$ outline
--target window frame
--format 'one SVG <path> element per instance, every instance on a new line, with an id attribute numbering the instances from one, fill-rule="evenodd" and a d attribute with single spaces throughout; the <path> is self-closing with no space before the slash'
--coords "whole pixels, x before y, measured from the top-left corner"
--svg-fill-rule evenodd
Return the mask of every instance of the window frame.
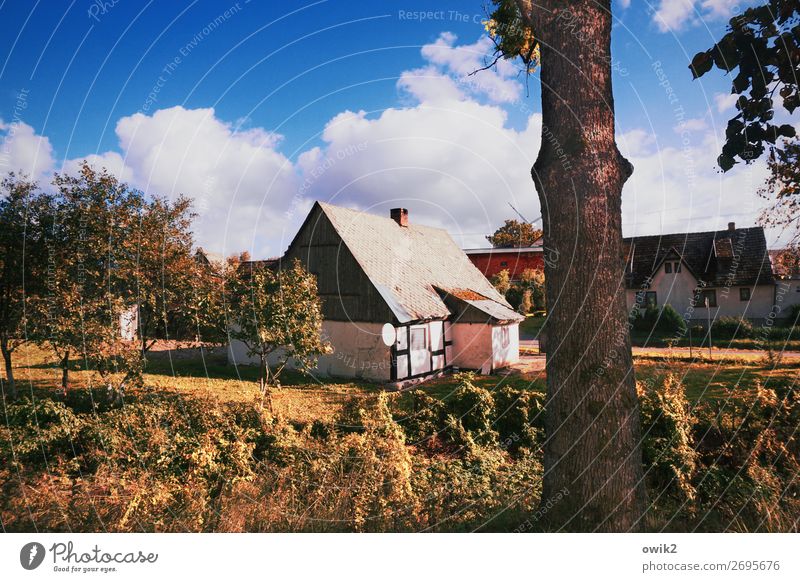
<path id="1" fill-rule="evenodd" d="M 672 274 L 672 271 L 673 263 L 669 261 L 668 261 L 664 263 L 665 274 Z"/>
<path id="2" fill-rule="evenodd" d="M 742 287 L 739 289 L 740 301 L 750 301 L 752 296 L 751 288 L 747 287 Z"/>
<path id="3" fill-rule="evenodd" d="M 658 306 L 657 291 L 646 291 L 644 294 L 644 302 L 643 304 L 646 309 L 650 307 L 657 308 Z M 652 306 L 650 300 L 652 297 Z"/>
<path id="4" fill-rule="evenodd" d="M 428 351 L 428 333 L 426 328 L 411 328 L 410 332 L 409 343 L 409 351 Z M 414 335 L 421 335 L 423 344 L 421 347 L 415 347 L 414 340 Z"/>
<path id="5" fill-rule="evenodd" d="M 714 308 L 718 307 L 717 300 L 716 289 L 700 289 L 700 307 L 706 307 L 705 298 L 707 297 L 709 298 L 708 307 L 710 308 Z"/>

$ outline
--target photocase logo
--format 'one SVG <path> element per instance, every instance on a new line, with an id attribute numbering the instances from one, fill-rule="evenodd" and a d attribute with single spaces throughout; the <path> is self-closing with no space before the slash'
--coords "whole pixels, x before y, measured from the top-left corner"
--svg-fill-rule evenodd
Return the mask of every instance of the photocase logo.
<path id="1" fill-rule="evenodd" d="M 23 568 L 27 570 L 33 570 L 40 566 L 45 557 L 45 549 L 43 545 L 37 542 L 30 542 L 23 546 L 20 552 L 20 562 Z"/>

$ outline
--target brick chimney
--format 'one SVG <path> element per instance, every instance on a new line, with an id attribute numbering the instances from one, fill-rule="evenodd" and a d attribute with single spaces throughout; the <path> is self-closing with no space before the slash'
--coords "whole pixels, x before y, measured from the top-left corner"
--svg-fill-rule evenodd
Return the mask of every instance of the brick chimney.
<path id="1" fill-rule="evenodd" d="M 408 227 L 408 210 L 404 208 L 394 208 L 390 210 L 390 215 L 391 219 L 398 223 L 402 227 Z"/>
<path id="2" fill-rule="evenodd" d="M 734 232 L 736 229 L 735 222 L 729 222 L 728 225 L 728 229 L 730 232 Z"/>

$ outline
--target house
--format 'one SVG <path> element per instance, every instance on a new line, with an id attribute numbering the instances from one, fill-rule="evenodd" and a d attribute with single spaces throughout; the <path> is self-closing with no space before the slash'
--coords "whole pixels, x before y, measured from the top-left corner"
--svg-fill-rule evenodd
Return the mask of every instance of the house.
<path id="1" fill-rule="evenodd" d="M 465 253 L 473 264 L 489 279 L 504 270 L 508 270 L 511 280 L 518 280 L 525 269 L 544 270 L 544 256 L 542 240 L 540 237 L 531 247 L 499 247 L 464 249 Z"/>
<path id="2" fill-rule="evenodd" d="M 778 288 L 772 269 L 763 227 L 736 228 L 735 223 L 729 223 L 727 230 L 624 238 L 626 295 L 628 308 L 632 309 L 634 305 L 660 307 L 669 304 L 688 321 L 704 324 L 709 317 L 713 320 L 729 316 L 746 318 L 757 324 L 771 318 Z"/>
<path id="3" fill-rule="evenodd" d="M 285 263 L 298 258 L 317 279 L 318 291 L 323 303 L 323 335 L 332 345 L 334 353 L 321 356 L 315 372 L 325 376 L 352 377 L 399 384 L 421 381 L 454 368 L 490 372 L 516 362 L 519 356 L 518 323 L 524 318 L 517 314 L 444 230 L 410 223 L 407 209 L 395 208 L 387 217 L 316 202 L 281 260 Z M 243 344 L 232 341 L 228 356 L 237 363 L 252 363 Z"/>

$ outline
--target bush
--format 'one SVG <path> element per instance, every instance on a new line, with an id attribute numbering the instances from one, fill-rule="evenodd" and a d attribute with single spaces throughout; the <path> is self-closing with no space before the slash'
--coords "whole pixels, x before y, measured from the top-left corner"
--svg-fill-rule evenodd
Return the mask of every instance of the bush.
<path id="1" fill-rule="evenodd" d="M 492 428 L 494 405 L 494 400 L 490 392 L 474 385 L 474 375 L 470 373 L 457 374 L 458 386 L 446 403 L 448 409 L 451 413 L 472 436 L 477 443 L 484 444 L 495 442 L 498 434 Z"/>
<path id="2" fill-rule="evenodd" d="M 519 287 L 515 286 L 511 286 L 505 294 L 505 298 L 514 310 L 519 310 L 520 307 L 523 300 L 523 291 Z"/>
<path id="3" fill-rule="evenodd" d="M 797 304 L 792 305 L 789 311 L 788 318 L 786 322 L 787 327 L 796 329 L 800 327 L 800 303 L 795 303 Z"/>
<path id="4" fill-rule="evenodd" d="M 740 317 L 722 317 L 712 323 L 712 335 L 717 338 L 725 339 L 744 338 L 751 338 L 753 335 L 753 325 L 747 320 Z"/>
<path id="5" fill-rule="evenodd" d="M 441 400 L 428 396 L 423 390 L 412 390 L 402 395 L 403 402 L 407 403 L 407 408 L 395 411 L 394 416 L 405 432 L 407 440 L 412 444 L 422 443 L 436 437 L 444 427 L 446 414 L 445 405 Z"/>
<path id="6" fill-rule="evenodd" d="M 696 493 L 693 481 L 697 467 L 697 454 L 693 446 L 692 434 L 693 420 L 683 387 L 673 376 L 667 376 L 662 385 L 637 384 L 641 407 L 642 427 L 642 454 L 646 472 L 646 478 L 651 491 L 653 506 L 657 508 L 671 501 L 681 504 L 693 502 Z"/>
<path id="7" fill-rule="evenodd" d="M 633 309 L 631 316 L 633 329 L 637 331 L 648 332 L 655 332 L 682 334 L 686 333 L 686 322 L 671 305 L 667 304 L 661 309 L 653 307 L 649 307 L 643 312 L 639 309 Z"/>
<path id="8" fill-rule="evenodd" d="M 363 399 L 355 396 L 348 398 L 335 418 L 336 429 L 343 433 L 363 432 L 367 419 L 367 412 L 364 406 L 365 404 Z"/>
<path id="9" fill-rule="evenodd" d="M 538 448 L 543 439 L 544 421 L 543 399 L 540 394 L 525 390 L 506 386 L 494 392 L 494 427 L 498 432 L 501 446 L 514 451 L 520 447 Z"/>

